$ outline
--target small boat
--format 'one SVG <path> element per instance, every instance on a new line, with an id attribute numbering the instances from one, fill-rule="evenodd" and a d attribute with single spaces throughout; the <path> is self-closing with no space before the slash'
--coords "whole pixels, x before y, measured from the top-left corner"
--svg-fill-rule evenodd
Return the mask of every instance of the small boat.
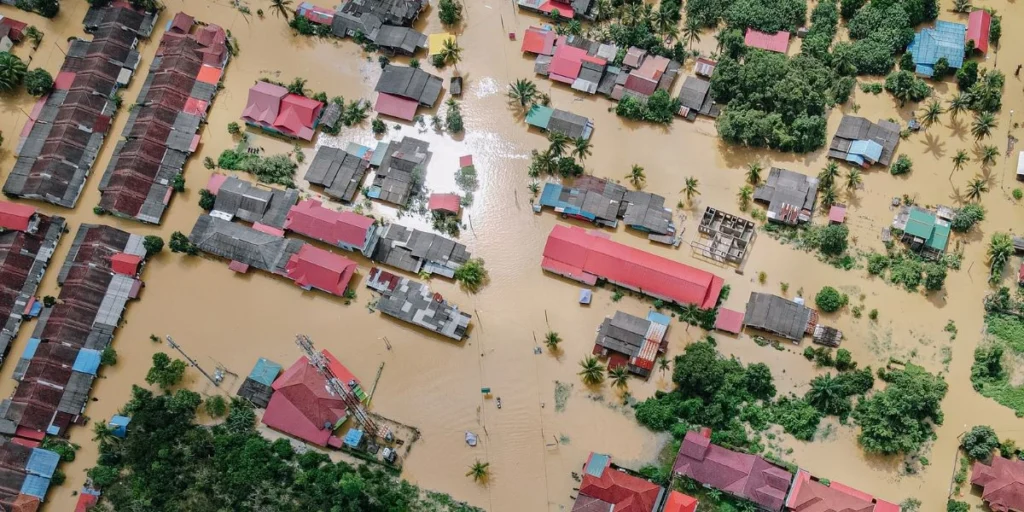
<path id="1" fill-rule="evenodd" d="M 500 409 L 501 409 L 502 405 L 501 399 L 499 396 L 496 400 L 497 408 Z"/>
<path id="2" fill-rule="evenodd" d="M 476 446 L 478 442 L 478 437 L 474 433 L 467 431 L 465 434 L 465 439 L 467 444 L 472 447 Z"/>
<path id="3" fill-rule="evenodd" d="M 463 84 L 463 78 L 460 76 L 453 76 L 450 80 L 450 91 L 451 95 L 456 96 L 461 96 Z"/>

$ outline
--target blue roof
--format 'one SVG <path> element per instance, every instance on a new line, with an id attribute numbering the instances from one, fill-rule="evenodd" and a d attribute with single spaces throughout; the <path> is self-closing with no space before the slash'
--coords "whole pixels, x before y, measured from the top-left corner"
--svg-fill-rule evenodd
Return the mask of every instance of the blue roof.
<path id="1" fill-rule="evenodd" d="M 554 183 L 545 183 L 539 202 L 543 206 L 556 207 L 559 201 L 559 197 L 562 190 L 562 186 Z"/>
<path id="2" fill-rule="evenodd" d="M 592 291 L 587 289 L 581 289 L 579 293 L 579 303 L 584 304 L 590 304 L 592 300 Z"/>
<path id="3" fill-rule="evenodd" d="M 30 309 L 29 316 L 33 318 L 39 316 L 43 307 L 43 302 L 37 301 L 33 303 Z"/>
<path id="4" fill-rule="evenodd" d="M 34 475 L 27 475 L 20 490 L 20 493 L 36 497 L 42 500 L 44 499 L 50 484 L 50 479 Z"/>
<path id="5" fill-rule="evenodd" d="M 96 350 L 82 348 L 79 352 L 73 365 L 72 370 L 95 376 L 99 366 L 100 365 L 101 353 Z"/>
<path id="6" fill-rule="evenodd" d="M 52 424 L 47 427 L 46 432 L 49 435 L 57 435 L 61 432 L 58 426 Z"/>
<path id="7" fill-rule="evenodd" d="M 610 455 L 594 453 L 591 456 L 585 469 L 587 474 L 600 478 L 605 468 L 607 467 L 610 460 Z"/>
<path id="8" fill-rule="evenodd" d="M 52 476 L 55 471 L 60 460 L 60 456 L 56 453 L 52 451 L 40 448 L 33 448 L 31 454 L 25 467 L 28 473 L 48 478 Z"/>
<path id="9" fill-rule="evenodd" d="M 670 317 L 667 316 L 656 311 L 649 311 L 647 316 L 647 320 L 656 323 L 667 326 L 671 323 Z"/>
<path id="10" fill-rule="evenodd" d="M 32 359 L 40 343 L 40 339 L 36 338 L 30 338 L 27 343 L 24 351 L 21 359 Z"/>
<path id="11" fill-rule="evenodd" d="M 845 161 L 857 164 L 859 166 L 864 166 L 865 162 L 861 156 L 851 153 L 850 153 L 845 157 Z"/>
<path id="12" fill-rule="evenodd" d="M 361 430 L 353 428 L 348 431 L 345 436 L 344 440 L 344 444 L 353 447 L 358 447 L 359 444 L 364 433 Z"/>
<path id="13" fill-rule="evenodd" d="M 248 378 L 270 387 L 280 373 L 282 369 L 281 365 L 264 358 L 259 358 L 253 369 L 249 374 Z"/>
<path id="14" fill-rule="evenodd" d="M 857 140 L 852 142 L 848 153 L 862 157 L 872 162 L 876 162 L 880 159 L 883 149 L 881 145 L 874 141 L 868 140 Z"/>
<path id="15" fill-rule="evenodd" d="M 111 418 L 108 424 L 112 429 L 115 436 L 122 438 L 126 437 L 127 431 L 127 427 L 131 420 L 128 416 L 116 415 Z"/>
<path id="16" fill-rule="evenodd" d="M 906 50 L 912 54 L 917 73 L 926 76 L 933 76 L 933 66 L 939 59 L 944 57 L 951 68 L 957 69 L 961 67 L 964 59 L 966 28 L 963 24 L 944 21 L 937 21 L 934 28 L 926 28 L 917 33 L 913 41 Z"/>
<path id="17" fill-rule="evenodd" d="M 586 218 L 588 220 L 593 221 L 596 219 L 596 215 L 590 212 L 586 212 L 571 204 L 560 200 L 560 196 L 563 190 L 563 186 L 553 183 L 546 183 L 539 201 L 539 205 L 560 209 L 563 214 Z M 575 197 L 585 192 L 575 189 L 569 189 L 569 193 Z"/>

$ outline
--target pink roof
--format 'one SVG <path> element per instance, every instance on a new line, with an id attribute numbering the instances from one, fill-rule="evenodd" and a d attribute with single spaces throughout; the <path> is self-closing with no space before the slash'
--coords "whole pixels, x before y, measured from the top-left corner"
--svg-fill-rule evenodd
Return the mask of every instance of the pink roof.
<path id="1" fill-rule="evenodd" d="M 586 55 L 586 51 L 582 49 L 573 47 L 566 44 L 561 44 L 555 51 L 549 69 L 549 73 L 572 79 L 576 79 L 579 75 L 583 59 Z"/>
<path id="2" fill-rule="evenodd" d="M 218 83 L 222 75 L 223 71 L 217 67 L 209 65 L 203 65 L 198 74 L 196 80 L 205 83 L 214 85 Z"/>
<path id="3" fill-rule="evenodd" d="M 379 93 L 374 108 L 375 111 L 381 114 L 409 121 L 414 120 L 418 106 L 418 101 L 397 96 L 385 93 Z"/>
<path id="4" fill-rule="evenodd" d="M 696 512 L 698 503 L 697 499 L 677 491 L 671 491 L 666 502 L 662 512 Z"/>
<path id="5" fill-rule="evenodd" d="M 274 235 L 280 237 L 284 237 L 285 232 L 281 229 L 268 225 L 259 222 L 255 222 L 252 227 L 257 231 L 268 234 Z"/>
<path id="6" fill-rule="evenodd" d="M 994 512 L 1002 512 L 1024 510 L 1024 461 L 1007 459 L 1000 456 L 994 456 L 990 466 L 976 461 L 972 467 L 971 484 L 982 487 L 982 498 Z"/>
<path id="7" fill-rule="evenodd" d="M 793 512 L 899 512 L 899 508 L 891 503 L 876 499 L 871 495 L 836 482 L 832 482 L 827 486 L 812 478 L 808 472 L 802 469 L 798 471 L 788 498 L 786 502 L 786 507 Z"/>
<path id="8" fill-rule="evenodd" d="M 250 88 L 246 106 L 242 114 L 242 119 L 259 124 L 271 124 L 278 117 L 281 101 L 288 93 L 286 88 L 266 82 L 260 81 Z"/>
<path id="9" fill-rule="evenodd" d="M 711 443 L 709 438 L 695 432 L 687 432 L 673 467 L 674 473 L 692 478 L 697 481 L 722 491 L 754 502 L 770 510 L 779 511 L 783 508 L 793 475 L 784 469 L 769 462 L 762 457 L 729 450 Z"/>
<path id="10" fill-rule="evenodd" d="M 320 101 L 289 93 L 281 100 L 279 114 L 273 123 L 274 127 L 284 132 L 306 140 L 311 140 L 314 134 L 314 127 L 323 105 Z"/>
<path id="11" fill-rule="evenodd" d="M 233 271 L 239 273 L 243 274 L 248 272 L 249 266 L 250 265 L 234 260 L 229 263 L 228 268 Z"/>
<path id="12" fill-rule="evenodd" d="M 308 360 L 304 355 L 272 384 L 274 392 L 262 419 L 263 423 L 274 429 L 320 446 L 326 446 L 334 424 L 345 416 L 346 408 L 342 399 L 329 393 L 326 388 L 326 379 L 313 367 L 308 364 Z M 326 424 L 331 424 L 330 428 L 324 429 Z"/>
<path id="13" fill-rule="evenodd" d="M 334 245 L 344 244 L 357 248 L 363 248 L 374 223 L 372 218 L 346 211 L 336 211 L 323 207 L 321 202 L 311 199 L 302 201 L 290 209 L 287 215 L 284 227 L 288 230 Z"/>
<path id="14" fill-rule="evenodd" d="M 183 108 L 183 111 L 190 114 L 199 116 L 204 115 L 206 111 L 208 106 L 207 102 L 191 97 L 187 99 L 185 104 Z"/>
<path id="15" fill-rule="evenodd" d="M 36 210 L 33 206 L 5 201 L 0 201 L 0 228 L 19 231 L 25 231 L 28 229 L 30 220 Z"/>
<path id="16" fill-rule="evenodd" d="M 595 477 L 586 470 L 579 488 L 579 497 L 591 497 L 611 505 L 616 512 L 651 512 L 657 503 L 661 493 L 661 487 L 647 480 L 633 476 L 610 467 L 611 462 L 609 457 L 600 477 Z M 586 466 L 590 466 L 594 453 L 588 459 Z"/>
<path id="17" fill-rule="evenodd" d="M 349 382 L 354 381 L 357 385 L 361 381 L 331 353 L 325 349 L 320 352 L 327 359 L 329 368 L 337 379 L 343 384 L 347 386 Z"/>
<path id="18" fill-rule="evenodd" d="M 975 47 L 983 53 L 987 53 L 989 43 L 989 39 L 991 20 L 991 14 L 982 9 L 978 9 L 971 12 L 969 16 L 965 41 L 974 41 Z"/>
<path id="19" fill-rule="evenodd" d="M 219 192 L 219 189 L 222 185 L 229 177 L 223 174 L 215 173 L 210 176 L 210 177 L 206 186 L 206 189 L 210 192 L 215 195 Z"/>
<path id="20" fill-rule="evenodd" d="M 318 24 L 327 25 L 331 24 L 334 16 L 334 12 L 328 9 L 311 4 L 308 2 L 304 2 L 300 4 L 298 11 L 306 18 L 310 21 Z"/>
<path id="21" fill-rule="evenodd" d="M 837 223 L 843 223 L 845 219 L 846 211 L 846 207 L 839 205 L 834 205 L 830 207 L 829 216 L 829 221 Z"/>
<path id="22" fill-rule="evenodd" d="M 550 1 L 548 1 L 540 5 L 539 10 L 540 11 L 546 14 L 551 14 L 551 12 L 557 9 L 561 17 L 570 19 L 574 17 L 574 12 L 571 6 L 561 3 Z"/>
<path id="23" fill-rule="evenodd" d="M 74 72 L 66 71 L 60 71 L 54 81 L 54 88 L 57 90 L 70 90 L 71 87 L 76 75 Z"/>
<path id="24" fill-rule="evenodd" d="M 719 308 L 717 317 L 716 318 L 715 329 L 735 334 L 739 334 L 742 330 L 743 327 L 744 313 L 724 308 Z"/>
<path id="25" fill-rule="evenodd" d="M 749 28 L 748 27 L 745 37 L 745 46 L 786 54 L 788 50 L 790 32 L 782 31 L 773 34 L 768 34 Z"/>
<path id="26" fill-rule="evenodd" d="M 294 280 L 297 285 L 304 287 L 312 287 L 339 296 L 344 294 L 356 269 L 356 263 L 346 258 L 310 244 L 304 244 L 296 254 L 292 255 L 286 265 L 285 271 L 288 277 Z"/>
<path id="27" fill-rule="evenodd" d="M 548 55 L 552 55 L 556 35 L 554 31 L 538 27 L 530 27 L 526 29 L 521 47 L 521 51 L 537 54 Z"/>
<path id="28" fill-rule="evenodd" d="M 467 167 L 473 165 L 473 159 L 472 155 L 464 155 L 460 156 L 459 163 L 460 167 Z"/>
<path id="29" fill-rule="evenodd" d="M 203 46 L 208 47 L 219 46 L 225 44 L 226 40 L 226 34 L 224 29 L 217 25 L 210 24 L 202 26 L 197 32 L 195 36 L 196 40 Z"/>
<path id="30" fill-rule="evenodd" d="M 543 268 L 583 281 L 597 277 L 639 290 L 648 295 L 665 298 L 681 304 L 693 304 L 706 309 L 715 306 L 724 283 L 723 279 L 708 272 L 597 236 L 579 227 L 556 225 L 549 236 L 543 252 L 544 257 Z"/>
<path id="31" fill-rule="evenodd" d="M 170 31 L 185 34 L 189 33 L 194 22 L 194 18 L 184 12 L 180 12 L 175 15 L 170 24 Z"/>
<path id="32" fill-rule="evenodd" d="M 652 95 L 656 90 L 658 82 L 654 80 L 632 73 L 631 73 L 626 77 L 625 88 L 645 95 Z"/>
<path id="33" fill-rule="evenodd" d="M 433 211 L 438 210 L 442 210 L 457 214 L 458 214 L 461 208 L 461 198 L 458 194 L 450 193 L 442 194 L 436 193 L 430 195 L 428 206 L 429 210 Z"/>
<path id="34" fill-rule="evenodd" d="M 667 69 L 670 60 L 665 57 L 654 55 L 656 56 L 648 56 L 643 62 L 640 67 L 633 72 L 634 73 L 646 78 L 656 81 L 658 81 Z"/>
<path id="35" fill-rule="evenodd" d="M 138 267 L 142 260 L 141 256 L 125 253 L 117 253 L 111 257 L 111 269 L 116 273 L 131 276 L 135 276 L 138 271 Z"/>

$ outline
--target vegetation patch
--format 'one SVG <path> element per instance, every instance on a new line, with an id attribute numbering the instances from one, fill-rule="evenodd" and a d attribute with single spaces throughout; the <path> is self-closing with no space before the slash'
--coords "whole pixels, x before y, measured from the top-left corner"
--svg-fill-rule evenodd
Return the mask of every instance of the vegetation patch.
<path id="1" fill-rule="evenodd" d="M 986 317 L 986 336 L 984 342 L 975 349 L 971 373 L 971 381 L 974 389 L 984 396 L 993 399 L 998 403 L 1013 410 L 1018 417 L 1024 417 L 1024 387 L 1014 377 L 1014 369 L 1019 367 L 1019 362 L 1024 356 L 1024 319 L 1021 315 L 1022 303 L 1010 296 L 1008 288 L 1003 287 L 985 299 Z"/>

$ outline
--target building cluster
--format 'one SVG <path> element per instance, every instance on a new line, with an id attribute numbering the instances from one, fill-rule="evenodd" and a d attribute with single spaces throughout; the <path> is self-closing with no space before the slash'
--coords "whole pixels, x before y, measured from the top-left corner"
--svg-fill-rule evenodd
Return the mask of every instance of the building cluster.
<path id="1" fill-rule="evenodd" d="M 353 37 L 360 43 L 368 42 L 390 55 L 413 55 L 420 50 L 428 47 L 428 36 L 411 28 L 428 4 L 427 0 L 350 0 L 343 3 L 335 10 L 314 5 L 309 2 L 301 2 L 296 9 L 296 16 L 304 18 L 311 24 L 322 27 L 338 38 Z"/>
<path id="2" fill-rule="evenodd" d="M 61 457 L 52 451 L 19 442 L 17 438 L 9 439 L 0 437 L 0 506 L 5 510 L 16 512 L 34 512 L 39 510 L 49 488 Z"/>
<path id="3" fill-rule="evenodd" d="M 216 25 L 197 26 L 193 18 L 181 11 L 170 21 L 131 113 L 99 186 L 101 192 L 100 207 L 115 215 L 155 224 L 159 224 L 171 198 L 175 178 L 183 173 L 186 160 L 196 151 L 200 140 L 199 129 L 205 119 L 229 57 L 225 30 Z"/>
<path id="4" fill-rule="evenodd" d="M 579 18 L 594 21 L 596 14 L 596 10 L 598 2 L 595 0 L 517 0 L 518 5 L 522 9 L 539 13 L 551 17 L 556 17 L 567 19 Z"/>
<path id="5" fill-rule="evenodd" d="M 410 137 L 403 137 L 400 141 L 379 142 L 374 150 L 351 142 L 344 150 L 324 146 L 318 150 L 304 177 L 310 184 L 323 188 L 324 195 L 344 202 L 353 202 L 359 192 L 364 191 L 367 197 L 405 207 L 409 201 L 419 190 L 432 154 L 426 141 Z M 371 168 L 375 171 L 372 181 L 363 189 L 363 180 Z"/>
<path id="6" fill-rule="evenodd" d="M 589 118 L 558 109 L 538 104 L 531 107 L 526 116 L 526 123 L 544 132 L 558 133 L 572 139 L 579 139 L 588 140 L 593 133 L 593 123 Z"/>
<path id="7" fill-rule="evenodd" d="M 1024 509 L 1024 494 L 1021 490 L 1024 486 L 1024 461 L 1017 459 L 1009 459 L 996 454 L 989 462 L 977 461 L 972 465 L 971 484 L 981 488 L 981 497 L 991 510 L 997 512 L 1013 512 Z"/>
<path id="8" fill-rule="evenodd" d="M 747 327 L 767 332 L 796 343 L 800 342 L 805 335 L 810 335 L 815 343 L 833 347 L 839 346 L 842 340 L 842 331 L 819 323 L 819 316 L 817 311 L 804 305 L 803 297 L 793 301 L 771 294 L 752 292 L 747 303 L 744 314 L 725 309 L 719 310 L 719 317 L 716 321 L 716 329 L 737 334 Z"/>
<path id="9" fill-rule="evenodd" d="M 862 117 L 844 115 L 829 147 L 828 157 L 848 162 L 866 168 L 876 164 L 887 167 L 891 164 L 897 146 L 900 140 L 900 125 L 884 119 L 874 123 Z"/>
<path id="10" fill-rule="evenodd" d="M 66 58 L 54 82 L 54 90 L 36 103 L 21 134 L 16 151 L 18 158 L 3 187 L 3 192 L 9 196 L 39 200 L 67 208 L 75 206 L 119 106 L 118 90 L 127 85 L 140 61 L 140 55 L 136 49 L 139 39 L 147 36 L 152 30 L 153 17 L 122 6 L 109 6 L 101 9 L 90 9 L 85 29 L 93 35 L 92 40 L 74 39 L 67 45 Z"/>
<path id="11" fill-rule="evenodd" d="M 668 340 L 666 336 L 668 327 L 671 321 L 669 317 L 655 311 L 650 311 L 644 319 L 617 310 L 613 316 L 605 319 L 599 327 L 593 350 L 594 355 L 608 358 L 608 368 L 612 369 L 624 366 L 632 373 L 647 378 L 653 370 L 656 359 L 666 352 Z"/>
<path id="12" fill-rule="evenodd" d="M 444 299 L 442 295 L 431 291 L 427 285 L 374 267 L 370 272 L 366 283 L 367 287 L 380 293 L 381 297 L 376 306 L 383 314 L 420 327 L 443 336 L 459 341 L 465 337 L 472 317 Z"/>
<path id="13" fill-rule="evenodd" d="M 418 68 L 388 64 L 384 69 L 374 89 L 378 95 L 373 109 L 380 114 L 408 121 L 414 120 L 418 107 L 433 108 L 440 96 L 443 86 L 443 79 Z"/>
<path id="14" fill-rule="evenodd" d="M 246 104 L 241 117 L 247 125 L 267 132 L 286 137 L 311 141 L 320 121 L 324 106 L 322 102 L 302 95 L 289 92 L 284 86 L 262 80 L 256 82 L 249 90 Z"/>

